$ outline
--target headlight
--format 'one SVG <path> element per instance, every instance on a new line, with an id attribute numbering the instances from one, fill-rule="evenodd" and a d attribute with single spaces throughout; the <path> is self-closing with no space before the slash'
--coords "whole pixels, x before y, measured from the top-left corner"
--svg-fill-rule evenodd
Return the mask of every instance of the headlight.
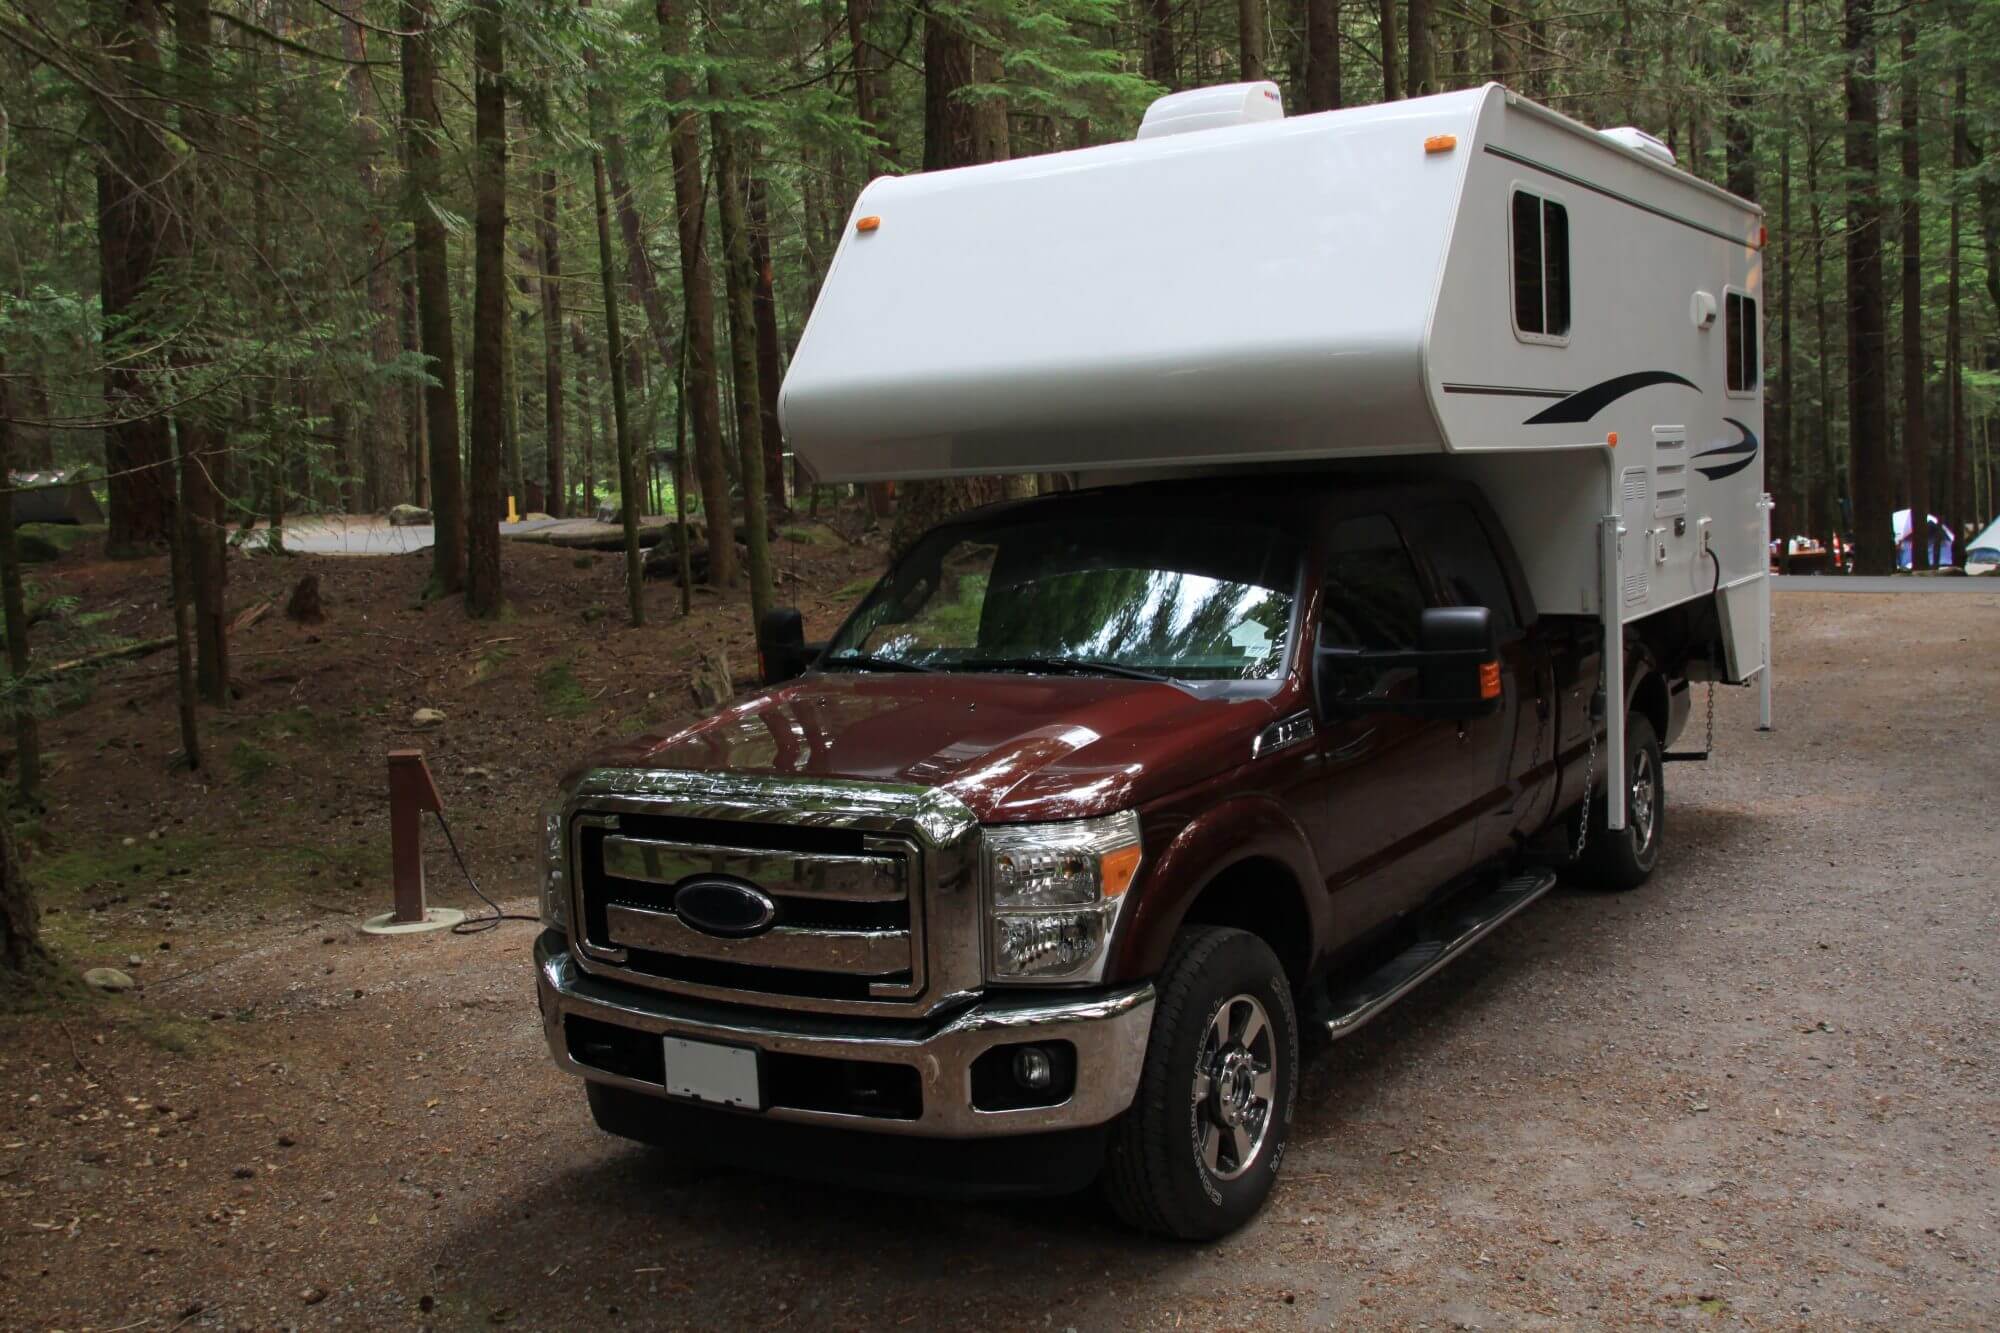
<path id="1" fill-rule="evenodd" d="M 1134 880 L 1142 858 L 1138 814 L 1128 811 L 1099 819 L 1059 824 L 988 827 L 983 836 L 989 919 L 988 980 L 996 982 L 1100 981 L 1125 892 Z"/>
<path id="2" fill-rule="evenodd" d="M 540 819 L 540 918 L 544 925 L 567 933 L 569 926 L 569 901 L 565 839 L 566 796 L 559 796 L 542 809 Z"/>

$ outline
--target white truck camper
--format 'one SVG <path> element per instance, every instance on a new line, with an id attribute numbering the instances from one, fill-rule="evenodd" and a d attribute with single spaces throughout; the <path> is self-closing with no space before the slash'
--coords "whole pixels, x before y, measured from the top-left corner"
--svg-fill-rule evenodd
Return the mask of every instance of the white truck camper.
<path id="1" fill-rule="evenodd" d="M 1285 119 L 1274 84 L 1244 84 L 1178 94 L 1154 104 L 1135 142 L 873 182 L 862 192 L 784 383 L 781 414 L 791 447 L 822 482 L 1068 472 L 1085 485 L 1191 473 L 1331 465 L 1438 474 L 1476 482 L 1508 530 L 1541 613 L 1595 616 L 1613 643 L 1624 625 L 1713 596 L 1723 649 L 1714 678 L 1762 686 L 1762 725 L 1770 725 L 1768 500 L 1762 492 L 1761 209 L 1676 168 L 1664 144 L 1638 130 L 1596 131 L 1498 86 Z M 1622 655 L 1605 654 L 1605 697 L 1622 698 Z M 1605 771 L 1623 772 L 1623 734 L 1607 727 Z"/>

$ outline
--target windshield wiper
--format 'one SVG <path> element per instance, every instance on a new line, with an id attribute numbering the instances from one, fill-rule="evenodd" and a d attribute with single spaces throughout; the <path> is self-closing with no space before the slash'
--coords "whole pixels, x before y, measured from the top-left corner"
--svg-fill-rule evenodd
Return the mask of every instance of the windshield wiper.
<path id="1" fill-rule="evenodd" d="M 939 668 L 912 661 L 864 654 L 844 653 L 822 657 L 817 665 L 823 670 L 836 669 L 848 669 L 893 672 L 924 673 L 936 672 Z"/>
<path id="2" fill-rule="evenodd" d="M 1095 659 L 1015 657 L 1011 658 L 979 658 L 954 660 L 947 665 L 954 670 L 1043 671 L 1074 675 L 1105 675 L 1161 683 L 1175 683 L 1171 677 L 1118 663 Z"/>

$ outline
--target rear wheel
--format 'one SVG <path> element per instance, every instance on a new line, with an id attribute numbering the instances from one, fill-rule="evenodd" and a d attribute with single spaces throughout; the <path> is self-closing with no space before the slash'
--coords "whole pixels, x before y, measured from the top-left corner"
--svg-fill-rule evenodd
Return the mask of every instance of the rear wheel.
<path id="1" fill-rule="evenodd" d="M 1184 1239 L 1209 1239 L 1229 1233 L 1253 1216 L 1270 1192 L 1282 1159 L 1292 1114 L 1298 1064 L 1297 1028 L 1290 984 L 1277 958 L 1262 940 L 1240 929 L 1192 926 L 1178 937 L 1161 978 L 1144 1068 L 1135 1103 L 1113 1130 L 1103 1184 L 1113 1209 L 1130 1225 Z"/>
<path id="2" fill-rule="evenodd" d="M 1591 886 L 1614 891 L 1632 890 L 1645 883 L 1658 863 L 1666 828 L 1666 793 L 1661 747 L 1650 721 L 1636 713 L 1628 719 L 1626 730 L 1626 772 L 1624 781 L 1591 806 L 1585 849 L 1577 865 L 1582 879 Z M 1606 812 L 1611 798 L 1625 801 L 1625 829 L 1609 830 Z"/>

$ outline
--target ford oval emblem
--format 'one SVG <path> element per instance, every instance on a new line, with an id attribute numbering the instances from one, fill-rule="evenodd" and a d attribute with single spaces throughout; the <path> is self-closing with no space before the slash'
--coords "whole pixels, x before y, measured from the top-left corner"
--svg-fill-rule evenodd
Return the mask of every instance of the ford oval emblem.
<path id="1" fill-rule="evenodd" d="M 685 924 L 704 933 L 729 938 L 741 938 L 756 935 L 770 928 L 776 919 L 776 905 L 770 897 L 752 884 L 728 877 L 710 876 L 689 879 L 680 884 L 673 897 L 674 912 Z"/>

